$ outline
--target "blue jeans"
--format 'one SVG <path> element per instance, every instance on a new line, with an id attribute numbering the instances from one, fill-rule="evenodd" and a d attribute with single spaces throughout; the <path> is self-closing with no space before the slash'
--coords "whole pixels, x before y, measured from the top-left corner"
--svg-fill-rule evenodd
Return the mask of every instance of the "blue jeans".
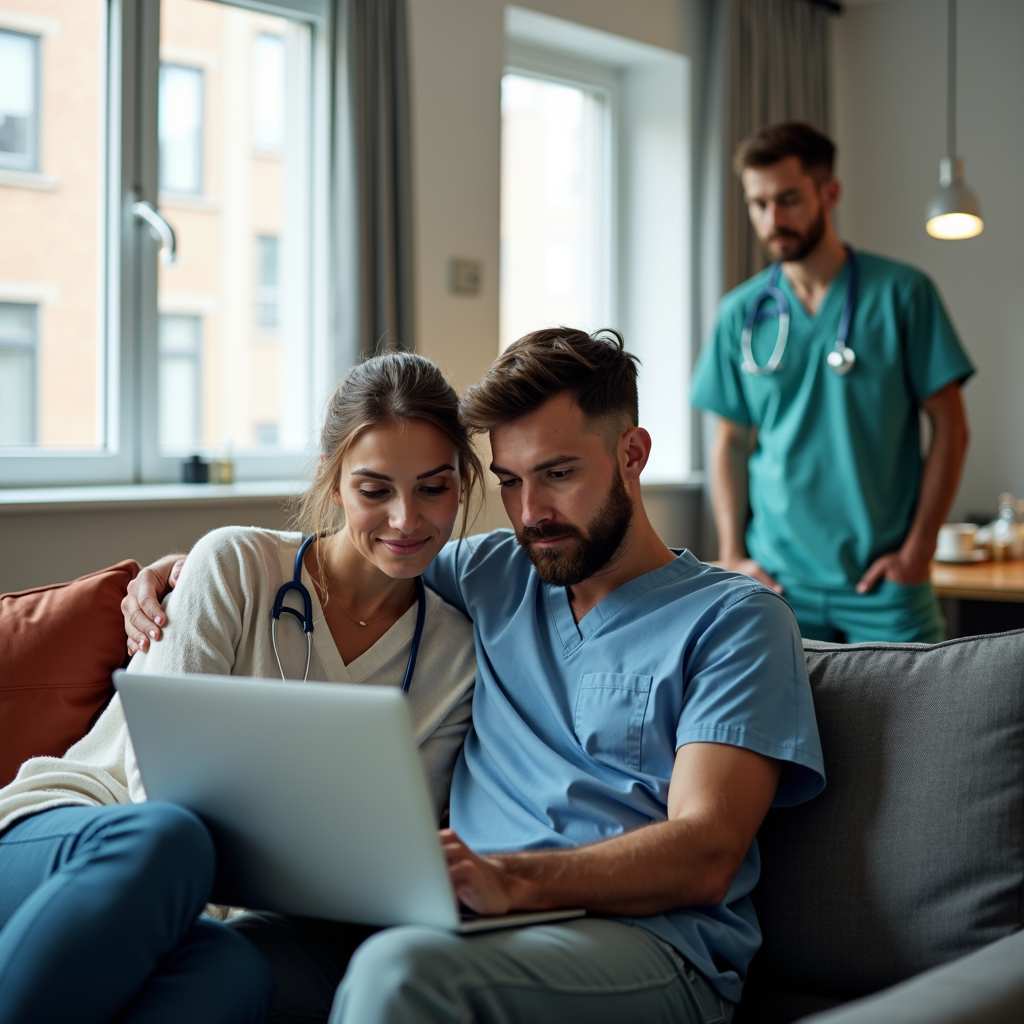
<path id="1" fill-rule="evenodd" d="M 273 985 L 268 966 L 256 950 L 217 921 L 199 918 L 214 878 L 214 845 L 205 827 L 193 813 L 172 804 L 145 803 L 102 808 L 68 807 L 42 812 L 15 824 L 0 837 L 0 1024 L 103 1024 L 114 1019 L 125 1024 L 245 1024 L 263 1021 Z"/>
<path id="2" fill-rule="evenodd" d="M 367 939 L 353 956 L 333 1004 L 329 1024 L 541 1024 L 620 1024 L 624 1021 L 642 1021 L 646 1024 L 728 1024 L 734 1005 L 723 1000 L 707 980 L 668 946 L 641 928 L 606 919 L 586 918 L 578 920 L 463 937 L 427 927 L 408 926 L 386 929 Z"/>

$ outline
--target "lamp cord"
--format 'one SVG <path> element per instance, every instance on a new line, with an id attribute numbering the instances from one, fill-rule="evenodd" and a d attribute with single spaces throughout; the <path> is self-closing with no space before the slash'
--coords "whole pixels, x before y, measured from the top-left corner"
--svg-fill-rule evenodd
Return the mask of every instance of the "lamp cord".
<path id="1" fill-rule="evenodd" d="M 947 152 L 950 158 L 955 161 L 956 157 L 956 104 L 957 88 L 956 73 L 957 0 L 948 0 L 948 51 L 947 74 Z"/>

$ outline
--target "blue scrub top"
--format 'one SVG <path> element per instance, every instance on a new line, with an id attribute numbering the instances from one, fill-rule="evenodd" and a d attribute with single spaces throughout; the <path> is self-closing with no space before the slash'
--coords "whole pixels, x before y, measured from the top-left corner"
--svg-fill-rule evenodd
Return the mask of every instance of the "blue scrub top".
<path id="1" fill-rule="evenodd" d="M 447 545 L 425 575 L 426 583 L 473 620 L 478 667 L 471 728 L 455 769 L 451 797 L 451 825 L 473 850 L 487 852 L 573 847 L 607 838 L 667 818 L 667 796 L 677 748 L 689 742 L 717 742 L 743 747 L 784 762 L 774 805 L 788 806 L 810 799 L 824 787 L 824 768 L 801 642 L 793 615 L 785 601 L 750 578 L 703 564 L 685 550 L 670 564 L 625 583 L 575 623 L 565 588 L 543 584 L 510 531 L 501 530 Z M 699 969 L 727 1000 L 738 1001 L 749 961 L 760 944 L 760 933 L 749 895 L 759 876 L 759 855 L 755 841 L 723 902 L 623 920 L 653 932 Z"/>
<path id="2" fill-rule="evenodd" d="M 749 497 L 752 513 L 746 536 L 748 554 L 781 581 L 835 591 L 853 586 L 876 557 L 900 548 L 916 512 L 922 468 L 919 405 L 954 380 L 962 382 L 974 372 L 931 280 L 913 267 L 859 251 L 860 283 L 848 343 L 858 357 L 854 369 L 843 377 L 828 369 L 825 358 L 835 345 L 849 278 L 848 263 L 834 279 L 816 316 L 810 317 L 782 273 L 779 284 L 790 306 L 790 333 L 782 364 L 773 375 L 753 375 L 742 372 L 741 334 L 746 313 L 766 284 L 767 269 L 731 292 L 722 301 L 714 334 L 698 360 L 691 395 L 691 404 L 736 422 L 758 427 L 758 447 L 749 460 Z M 778 319 L 772 316 L 755 326 L 752 344 L 755 360 L 761 367 L 768 361 L 778 336 Z"/>

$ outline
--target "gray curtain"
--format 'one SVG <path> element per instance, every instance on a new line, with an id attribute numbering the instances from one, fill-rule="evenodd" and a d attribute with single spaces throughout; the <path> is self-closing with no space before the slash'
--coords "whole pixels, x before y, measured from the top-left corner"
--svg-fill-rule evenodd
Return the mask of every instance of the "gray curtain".
<path id="1" fill-rule="evenodd" d="M 336 11 L 335 154 L 334 190 L 337 220 L 333 234 L 337 272 L 333 297 L 335 336 L 341 341 L 342 361 L 350 364 L 362 354 L 396 347 L 414 349 L 411 155 L 409 83 L 405 0 L 338 0 Z"/>
<path id="2" fill-rule="evenodd" d="M 693 55 L 695 155 L 693 185 L 694 230 L 693 332 L 702 343 L 710 336 L 721 296 L 727 291 L 763 268 L 767 261 L 749 223 L 741 188 L 730 163 L 740 139 L 772 121 L 802 119 L 828 131 L 830 61 L 827 10 L 809 0 L 691 0 L 689 33 L 694 42 Z M 696 455 L 703 466 L 708 466 L 708 445 L 715 431 L 712 415 L 693 412 Z M 699 550 L 707 558 L 718 551 L 708 492 L 706 487 Z"/>
<path id="3" fill-rule="evenodd" d="M 741 139 L 771 122 L 803 120 L 827 132 L 829 128 L 829 13 L 824 7 L 807 0 L 721 0 L 728 9 L 723 39 L 726 67 L 725 112 L 725 132 L 728 181 L 725 188 L 725 288 L 730 289 L 766 266 L 767 260 L 749 222 L 739 183 L 731 169 L 731 156 Z"/>

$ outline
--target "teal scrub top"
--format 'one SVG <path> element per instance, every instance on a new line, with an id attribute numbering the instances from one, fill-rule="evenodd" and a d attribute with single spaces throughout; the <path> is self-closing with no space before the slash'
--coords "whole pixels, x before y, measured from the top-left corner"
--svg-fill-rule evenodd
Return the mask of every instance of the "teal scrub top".
<path id="1" fill-rule="evenodd" d="M 703 564 L 685 550 L 669 564 L 625 582 L 576 623 L 566 589 L 543 583 L 510 530 L 501 530 L 447 545 L 423 575 L 426 583 L 473 621 L 477 668 L 471 727 L 456 765 L 451 790 L 451 825 L 471 848 L 481 853 L 512 850 L 563 849 L 591 843 L 664 820 L 677 749 L 695 741 L 739 746 L 781 762 L 782 771 L 773 806 L 792 806 L 811 799 L 825 787 L 824 766 L 800 636 L 792 612 L 783 599 L 748 577 Z M 761 942 L 750 894 L 759 877 L 759 853 L 754 840 L 724 899 L 716 905 L 683 907 L 644 917 L 619 918 L 658 936 L 703 973 L 725 999 L 738 1002 L 748 963 Z"/>
<path id="2" fill-rule="evenodd" d="M 768 269 L 727 294 L 721 304 L 714 334 L 700 355 L 691 392 L 691 404 L 730 420 L 757 427 L 758 446 L 749 461 L 749 497 L 752 514 L 746 533 L 747 553 L 782 582 L 840 591 L 854 585 L 876 557 L 898 549 L 909 531 L 917 505 L 922 467 L 919 408 L 923 401 L 953 381 L 963 382 L 974 372 L 931 280 L 912 266 L 858 251 L 860 282 L 848 343 L 857 356 L 855 367 L 843 377 L 827 368 L 826 355 L 834 348 L 848 286 L 849 261 L 834 279 L 816 316 L 808 315 L 783 273 L 778 281 L 790 307 L 790 332 L 782 363 L 773 375 L 753 375 L 742 372 L 741 336 L 746 313 L 767 283 Z M 754 360 L 763 367 L 774 349 L 780 321 L 774 315 L 755 325 L 752 342 Z M 772 302 L 766 299 L 761 310 L 771 310 Z"/>

